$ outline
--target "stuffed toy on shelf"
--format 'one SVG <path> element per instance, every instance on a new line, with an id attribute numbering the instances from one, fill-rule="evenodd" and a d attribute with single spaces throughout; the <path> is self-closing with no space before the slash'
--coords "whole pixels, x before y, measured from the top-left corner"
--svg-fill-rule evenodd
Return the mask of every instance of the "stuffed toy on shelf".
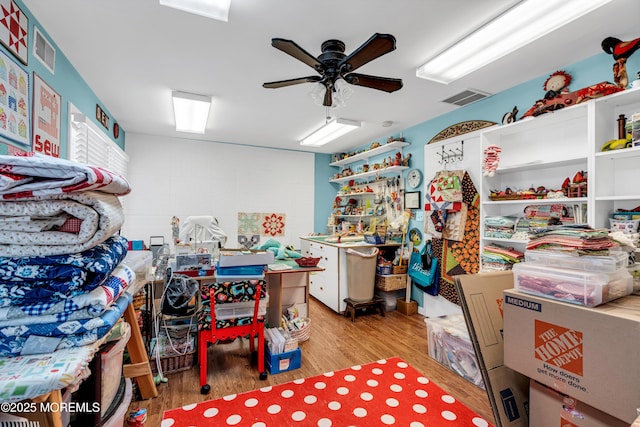
<path id="1" fill-rule="evenodd" d="M 484 151 L 485 157 L 483 161 L 483 176 L 493 177 L 496 171 L 500 160 L 499 156 L 502 150 L 499 146 L 491 144 Z"/>

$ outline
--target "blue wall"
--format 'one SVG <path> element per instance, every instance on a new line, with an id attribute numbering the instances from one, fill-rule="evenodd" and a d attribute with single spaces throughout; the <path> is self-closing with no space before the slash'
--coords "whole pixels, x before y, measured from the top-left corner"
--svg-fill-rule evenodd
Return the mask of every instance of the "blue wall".
<path id="1" fill-rule="evenodd" d="M 68 60 L 44 27 L 40 25 L 21 0 L 15 0 L 20 9 L 29 17 L 28 49 L 28 65 L 25 66 L 7 50 L 4 46 L 0 45 L 0 50 L 21 66 L 29 75 L 29 99 L 33 100 L 33 72 L 37 74 L 61 96 L 62 104 L 61 112 L 60 157 L 67 158 L 68 123 L 68 102 L 72 103 L 100 128 L 124 150 L 125 132 L 122 128 L 117 141 L 113 136 L 113 125 L 118 120 L 108 110 L 107 106 L 103 105 L 81 76 Z M 55 74 L 51 73 L 33 54 L 34 26 L 43 34 L 56 50 Z M 98 104 L 109 117 L 109 130 L 105 129 L 96 119 L 96 104 Z M 7 154 L 8 148 L 0 136 L 0 154 Z M 29 125 L 31 134 L 33 127 L 33 111 Z M 87 54 L 99 54 L 96 52 L 87 52 Z"/>
<path id="2" fill-rule="evenodd" d="M 423 170 L 425 180 L 430 180 L 436 171 L 424 171 L 424 146 L 440 131 L 451 125 L 470 120 L 484 120 L 501 123 L 503 115 L 517 105 L 519 112 L 517 116 L 519 118 L 539 99 L 543 98 L 545 92 L 542 85 L 554 70 L 549 70 L 548 74 L 529 81 L 484 99 L 409 128 L 402 131 L 402 135 L 411 145 L 403 148 L 403 154 L 411 153 L 410 167 Z M 580 62 L 559 68 L 571 75 L 572 79 L 568 90 L 573 91 L 604 81 L 613 82 L 612 66 L 614 61 L 611 56 L 603 52 Z M 325 232 L 327 220 L 332 211 L 332 202 L 338 189 L 336 185 L 332 185 L 327 198 L 323 200 L 320 195 L 326 194 L 327 182 L 335 172 L 330 166 L 324 170 L 319 165 L 316 171 L 316 201 L 315 218 L 316 232 Z M 630 82 L 634 80 L 640 69 L 640 54 L 628 58 L 627 67 Z M 414 287 L 411 298 L 415 300 L 423 307 L 423 293 Z M 415 228 L 423 230 L 424 223 L 411 220 L 408 229 Z M 372 142 L 367 142 L 353 151 L 368 148 Z M 406 178 L 406 170 L 402 178 Z"/>

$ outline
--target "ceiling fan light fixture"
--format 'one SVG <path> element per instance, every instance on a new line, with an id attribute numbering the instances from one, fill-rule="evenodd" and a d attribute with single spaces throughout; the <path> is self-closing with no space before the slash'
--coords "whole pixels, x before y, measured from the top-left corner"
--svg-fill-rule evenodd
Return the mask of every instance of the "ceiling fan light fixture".
<path id="1" fill-rule="evenodd" d="M 360 127 L 362 122 L 358 121 L 338 118 L 333 118 L 311 133 L 300 142 L 300 145 L 313 146 L 322 146 Z"/>
<path id="2" fill-rule="evenodd" d="M 417 77 L 445 84 L 450 83 L 520 48 L 610 2 L 612 0 L 547 0 L 543 2 L 530 0 L 526 0 L 519 3 L 431 59 L 416 69 Z"/>
<path id="3" fill-rule="evenodd" d="M 204 134 L 208 119 L 211 103 L 211 96 L 200 95 L 177 91 L 173 91 L 172 95 L 175 121 L 176 131 L 193 133 Z"/>
<path id="4" fill-rule="evenodd" d="M 231 0 L 159 0 L 160 5 L 169 7 L 220 21 L 228 22 L 228 18 Z"/>

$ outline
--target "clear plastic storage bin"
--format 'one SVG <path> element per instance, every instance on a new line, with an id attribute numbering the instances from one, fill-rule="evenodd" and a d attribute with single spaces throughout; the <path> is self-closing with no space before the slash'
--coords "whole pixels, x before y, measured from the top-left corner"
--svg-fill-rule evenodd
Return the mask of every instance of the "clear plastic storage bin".
<path id="1" fill-rule="evenodd" d="M 252 317 L 255 303 L 255 301 L 249 301 L 245 302 L 223 303 L 225 304 L 215 303 L 215 309 L 216 319 L 219 320 L 233 319 L 237 318 Z M 268 293 L 259 303 L 258 315 L 263 316 L 266 314 L 269 298 Z"/>
<path id="2" fill-rule="evenodd" d="M 580 256 L 558 252 L 539 250 L 529 250 L 525 252 L 525 262 L 534 262 L 548 266 L 585 271 L 610 273 L 614 273 L 619 270 L 627 267 L 629 257 L 627 253 L 623 251 L 610 252 L 608 256 Z"/>
<path id="3" fill-rule="evenodd" d="M 513 269 L 515 288 L 520 291 L 553 299 L 586 306 L 593 307 L 630 294 L 633 288 L 633 282 L 632 277 L 625 268 L 611 274 L 549 267 L 540 263 L 526 262 L 514 264 Z"/>

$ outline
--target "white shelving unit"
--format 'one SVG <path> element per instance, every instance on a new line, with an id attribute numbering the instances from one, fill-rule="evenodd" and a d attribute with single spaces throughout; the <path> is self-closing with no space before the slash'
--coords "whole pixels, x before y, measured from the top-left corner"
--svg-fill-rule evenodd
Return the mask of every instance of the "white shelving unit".
<path id="1" fill-rule="evenodd" d="M 368 171 L 355 173 L 347 176 L 336 177 L 328 181 L 342 185 L 351 181 L 355 182 L 355 186 L 364 189 L 365 185 L 375 191 L 369 191 L 349 192 L 337 191 L 337 196 L 344 202 L 349 199 L 357 199 L 360 206 L 368 206 L 364 211 L 356 214 L 350 213 L 334 213 L 333 216 L 339 220 L 361 222 L 366 226 L 374 218 L 382 218 L 391 207 L 386 201 L 392 191 L 400 195 L 400 201 L 403 190 L 402 171 L 407 170 L 408 166 L 391 165 L 383 168 L 373 169 L 373 163 L 382 164 L 386 153 L 399 153 L 402 157 L 402 148 L 410 144 L 404 141 L 393 141 L 378 147 L 362 152 L 331 163 L 330 166 L 346 169 L 356 165 L 361 169 L 363 164 L 368 164 Z M 338 229 L 338 225 L 329 223 L 328 228 L 334 233 Z M 396 180 L 393 186 L 388 185 L 391 180 Z M 379 210 L 380 205 L 384 207 L 384 213 Z M 379 203 L 375 203 L 376 198 L 383 200 Z"/>
<path id="2" fill-rule="evenodd" d="M 586 223 L 592 227 L 601 228 L 609 227 L 608 217 L 617 209 L 632 209 L 640 204 L 640 166 L 640 146 L 606 152 L 599 151 L 605 142 L 618 137 L 617 117 L 624 113 L 629 120 L 634 112 L 640 112 L 640 89 L 631 89 L 533 118 L 481 131 L 482 150 L 492 143 L 502 148 L 499 166 L 494 177 L 482 177 L 481 212 L 482 217 L 497 215 L 522 215 L 522 209 L 528 205 L 562 203 L 569 207 L 586 205 Z M 488 198 L 492 190 L 504 190 L 509 186 L 512 190 L 543 186 L 549 189 L 559 189 L 565 177 L 572 178 L 579 171 L 587 172 L 588 196 L 572 198 L 493 201 Z M 484 220 L 481 224 L 481 248 L 488 242 L 496 242 L 522 250 L 526 247 L 526 241 L 484 237 Z"/>

